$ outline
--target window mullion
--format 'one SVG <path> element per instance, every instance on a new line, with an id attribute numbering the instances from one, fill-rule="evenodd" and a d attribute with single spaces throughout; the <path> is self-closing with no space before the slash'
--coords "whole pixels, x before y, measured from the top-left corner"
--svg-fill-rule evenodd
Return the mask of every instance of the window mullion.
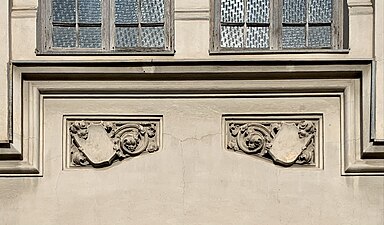
<path id="1" fill-rule="evenodd" d="M 51 50 L 53 46 L 53 27 L 54 29 L 53 22 L 53 17 L 52 2 L 50 1 L 48 1 L 47 5 L 45 9 L 46 9 L 49 16 L 48 18 L 43 18 L 41 19 L 46 21 L 45 22 L 46 28 L 50 28 L 46 30 L 48 38 L 44 41 L 44 48 L 48 47 L 48 50 Z"/>
<path id="2" fill-rule="evenodd" d="M 214 50 L 220 50 L 221 46 L 221 38 L 222 34 L 221 33 L 222 28 L 221 19 L 222 21 L 221 14 L 221 3 L 219 0 L 215 0 L 213 4 L 214 4 L 213 16 L 214 20 L 213 23 L 215 24 L 213 25 L 214 33 L 213 42 Z M 217 9 L 219 10 L 216 10 Z"/>
<path id="3" fill-rule="evenodd" d="M 102 31 L 102 46 L 103 50 L 109 51 L 111 48 L 111 44 L 110 46 L 111 40 L 111 31 L 110 20 L 112 19 L 111 16 L 112 15 L 111 12 L 110 8 L 112 8 L 111 0 L 103 0 L 102 3 L 102 23 L 101 27 Z"/>
<path id="4" fill-rule="evenodd" d="M 306 30 L 305 35 L 306 35 L 305 40 L 305 47 L 309 47 L 309 2 L 310 1 L 306 0 L 305 5 L 306 3 L 306 19 L 305 32 Z"/>
<path id="5" fill-rule="evenodd" d="M 243 46 L 241 47 L 245 48 L 247 47 L 246 42 L 247 44 L 247 18 L 248 8 L 247 10 L 248 6 L 248 0 L 243 0 L 244 7 L 243 20 L 244 23 L 243 28 Z"/>
<path id="6" fill-rule="evenodd" d="M 79 8 L 79 4 L 78 0 L 75 0 L 75 11 L 76 27 L 76 48 L 79 48 L 80 44 L 79 37 L 80 36 L 79 33 L 79 11 L 78 13 Z"/>
<path id="7" fill-rule="evenodd" d="M 283 10 L 282 0 L 271 0 L 270 5 L 270 48 L 273 50 L 277 50 L 282 49 L 281 44 L 282 34 L 281 29 L 282 31 L 282 8 Z"/>
<path id="8" fill-rule="evenodd" d="M 269 48 L 272 50 L 276 49 L 275 42 L 276 36 L 275 38 L 274 32 L 275 34 L 274 28 L 275 30 L 275 23 L 276 21 L 274 19 L 274 11 L 276 10 L 274 6 L 274 0 L 270 0 L 269 5 L 269 39 Z"/>
<path id="9" fill-rule="evenodd" d="M 164 46 L 167 50 L 168 46 L 167 48 L 168 45 L 169 39 L 167 28 L 168 30 L 168 19 L 170 16 L 168 9 L 169 8 L 164 6 L 163 24 L 164 36 Z M 167 0 L 164 0 L 164 5 L 168 5 L 170 4 L 167 4 Z"/>
<path id="10" fill-rule="evenodd" d="M 115 20 L 116 16 L 115 8 L 115 0 L 109 0 L 109 7 L 110 18 L 108 19 L 109 31 L 109 44 L 110 50 L 114 50 L 115 49 L 115 45 L 116 41 L 115 42 L 116 34 L 116 24 Z"/>
<path id="11" fill-rule="evenodd" d="M 142 21 L 141 18 L 142 20 L 141 9 L 141 1 L 143 0 L 137 0 L 138 6 L 137 17 L 138 15 L 138 44 L 137 42 L 138 46 L 138 47 L 142 47 L 142 32 L 141 25 Z"/>
<path id="12" fill-rule="evenodd" d="M 343 20 L 344 16 L 343 7 L 343 2 L 340 0 L 334 0 L 332 4 L 332 19 L 331 26 L 332 36 L 331 41 L 332 41 L 331 45 L 332 49 L 344 48 L 343 47 L 342 36 L 343 32 L 342 32 L 344 27 Z"/>

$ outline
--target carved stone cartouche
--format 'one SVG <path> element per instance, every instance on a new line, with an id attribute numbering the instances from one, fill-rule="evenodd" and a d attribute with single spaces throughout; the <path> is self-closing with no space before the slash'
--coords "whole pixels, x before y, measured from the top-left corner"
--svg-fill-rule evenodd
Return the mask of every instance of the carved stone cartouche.
<path id="1" fill-rule="evenodd" d="M 125 158 L 137 156 L 145 152 L 153 153 L 159 149 L 159 138 L 157 133 L 157 129 L 159 126 L 159 121 L 153 121 L 149 122 L 145 121 L 83 121 L 78 121 L 70 122 L 69 130 L 71 137 L 71 143 L 70 166 L 85 166 L 90 165 L 96 167 L 108 166 L 117 160 L 122 160 Z"/>
<path id="2" fill-rule="evenodd" d="M 231 121 L 227 123 L 227 149 L 237 151 L 256 156 L 273 160 L 277 164 L 284 166 L 290 166 L 294 164 L 305 164 L 314 165 L 314 160 L 316 128 L 315 122 L 309 121 L 287 122 L 256 122 L 252 121 L 241 122 Z"/>

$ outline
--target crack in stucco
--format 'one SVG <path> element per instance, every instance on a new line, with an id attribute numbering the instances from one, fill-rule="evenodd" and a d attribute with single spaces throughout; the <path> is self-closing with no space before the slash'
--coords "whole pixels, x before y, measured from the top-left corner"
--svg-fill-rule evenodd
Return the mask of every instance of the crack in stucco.
<path id="1" fill-rule="evenodd" d="M 184 145 L 186 142 L 193 141 L 201 141 L 204 139 L 218 135 L 221 135 L 221 133 L 212 133 L 208 134 L 198 137 L 190 137 L 182 139 L 172 134 L 168 133 L 163 133 L 164 136 L 168 136 L 171 138 L 175 139 L 179 143 L 180 149 L 181 160 L 182 166 L 181 164 L 182 176 L 182 181 L 181 185 L 182 193 L 182 200 L 183 214 L 184 218 L 187 215 L 186 210 L 185 198 L 186 194 L 187 184 L 185 179 L 186 177 L 186 171 L 184 150 Z M 184 221 L 183 219 L 183 223 L 184 225 Z"/>
<path id="2" fill-rule="evenodd" d="M 164 133 L 163 135 L 167 135 L 177 140 L 181 143 L 185 143 L 184 142 L 195 140 L 193 141 L 201 141 L 206 138 L 217 135 L 221 135 L 221 133 L 212 133 L 204 135 L 200 137 L 190 137 L 182 139 L 178 137 L 177 137 L 174 135 L 168 133 Z"/>

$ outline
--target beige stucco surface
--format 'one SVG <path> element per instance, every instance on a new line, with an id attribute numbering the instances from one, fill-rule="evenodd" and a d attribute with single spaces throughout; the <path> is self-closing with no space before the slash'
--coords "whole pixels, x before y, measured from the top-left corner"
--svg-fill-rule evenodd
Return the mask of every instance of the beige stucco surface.
<path id="1" fill-rule="evenodd" d="M 60 87 L 60 82 L 54 81 L 45 91 L 68 88 L 79 91 L 76 98 L 54 96 L 41 98 L 42 122 L 38 123 L 26 106 L 37 105 L 39 98 L 33 102 L 29 92 L 24 92 L 29 84 L 19 77 L 13 81 L 13 145 L 21 151 L 21 146 L 36 145 L 34 137 L 22 136 L 25 130 L 42 129 L 42 136 L 38 138 L 42 152 L 43 177 L 0 177 L 0 225 L 93 224 L 165 224 L 206 225 L 253 224 L 384 225 L 384 176 L 343 176 L 342 162 L 344 150 L 343 127 L 349 126 L 353 129 L 344 133 L 360 132 L 360 118 L 349 118 L 352 124 L 342 124 L 359 107 L 354 108 L 335 95 L 316 95 L 292 94 L 293 84 L 297 77 L 292 73 L 285 77 L 292 78 L 285 87 L 284 81 L 273 89 L 286 97 L 256 96 L 244 98 L 203 96 L 198 98 L 168 96 L 164 98 L 110 98 L 103 97 L 89 99 L 89 84 L 103 86 L 103 81 L 92 81 L 85 83 L 66 81 Z M 8 141 L 8 85 L 7 62 L 28 67 L 25 71 L 32 71 L 30 78 L 38 80 L 32 85 L 49 86 L 50 81 L 43 81 L 50 75 L 40 77 L 37 71 L 29 68 L 31 62 L 46 63 L 41 70 L 68 73 L 72 71 L 87 73 L 85 65 L 89 62 L 170 62 L 195 61 L 197 65 L 208 61 L 248 63 L 254 65 L 267 59 L 269 66 L 258 70 L 252 78 L 259 81 L 258 88 L 263 87 L 263 72 L 279 72 L 298 71 L 314 77 L 316 70 L 326 71 L 329 80 L 335 79 L 344 70 L 350 73 L 343 80 L 346 84 L 354 69 L 327 67 L 327 61 L 353 60 L 366 66 L 369 60 L 376 60 L 375 98 L 370 97 L 370 84 L 365 84 L 361 91 L 356 87 L 356 92 L 365 96 L 361 108 L 366 116 L 370 111 L 371 98 L 376 104 L 372 112 L 376 117 L 374 135 L 377 140 L 384 139 L 384 46 L 383 25 L 384 3 L 380 0 L 348 0 L 349 10 L 349 51 L 341 53 L 219 55 L 209 55 L 210 37 L 210 0 L 175 0 L 175 56 L 39 56 L 35 54 L 37 35 L 36 30 L 37 0 L 3 0 L 0 9 L 0 38 L 6 47 L 0 48 L 0 141 Z M 227 150 L 224 141 L 223 114 L 307 115 L 312 113 L 323 115 L 322 144 L 322 163 L 319 168 L 295 167 L 285 168 L 259 158 Z M 162 134 L 160 151 L 124 160 L 105 168 L 93 168 L 71 169 L 65 168 L 65 145 L 68 137 L 64 127 L 64 117 L 73 115 L 90 116 L 118 115 L 122 116 L 153 115 L 162 115 Z M 158 74 L 159 84 L 143 79 L 143 87 L 161 93 L 162 85 L 167 85 L 166 76 Z M 159 66 L 138 64 L 137 73 L 154 73 L 153 78 L 165 68 Z M 51 68 L 49 62 L 80 62 L 86 62 L 77 68 L 70 63 L 71 69 Z M 298 79 L 297 88 L 304 86 L 312 87 L 318 92 L 326 92 L 332 85 L 320 89 L 321 84 L 311 83 Z M 96 72 L 115 75 L 121 73 L 113 64 L 102 64 L 103 68 Z M 276 68 L 271 62 L 284 61 L 302 61 L 299 67 L 287 65 Z M 185 76 L 184 91 L 200 83 L 181 73 L 180 80 Z M 125 76 L 118 89 L 112 90 L 112 94 L 124 94 L 128 80 Z M 230 79 L 238 79 L 232 75 L 242 69 L 249 74 L 247 68 L 238 66 L 226 74 Z M 369 139 L 369 115 L 361 124 L 367 132 L 361 137 Z M 191 68 L 211 74 L 221 70 L 196 66 Z M 358 143 L 353 133 L 346 142 Z M 216 90 L 223 88 L 222 82 L 211 86 Z M 320 62 L 321 66 L 305 65 L 313 62 Z M 273 85 L 265 79 L 265 89 Z"/>
<path id="2" fill-rule="evenodd" d="M 11 59 L 8 59 L 8 47 L 0 49 L 1 65 L 0 102 L 4 107 L 0 107 L 0 114 L 2 118 L 0 125 L 0 140 L 5 138 L 6 132 L 7 109 L 6 94 L 6 63 L 10 60 L 15 61 L 70 61 L 74 60 L 89 61 L 139 61 L 162 60 L 168 61 L 179 60 L 253 60 L 319 60 L 364 59 L 369 60 L 373 59 L 377 60 L 376 99 L 376 121 L 375 138 L 384 139 L 384 118 L 381 116 L 384 112 L 383 96 L 382 92 L 384 80 L 383 75 L 382 45 L 383 41 L 381 24 L 384 8 L 381 1 L 359 0 L 348 0 L 349 22 L 349 52 L 345 53 L 301 54 L 222 55 L 209 55 L 210 4 L 209 0 L 189 1 L 175 1 L 175 48 L 176 52 L 174 56 L 64 56 L 36 56 L 35 52 L 36 46 L 36 38 L 40 34 L 36 34 L 36 21 L 38 1 L 34 0 L 23 1 L 19 0 L 12 0 L 10 5 L 11 15 L 10 23 L 12 40 L 10 50 L 12 54 Z M 3 19 L 0 24 L 1 35 L 5 35 L 8 31 L 8 20 Z M 2 15 L 7 16 L 7 7 L 2 7 Z"/>
<path id="3" fill-rule="evenodd" d="M 340 177 L 340 154 L 339 150 L 340 128 L 340 103 L 338 97 L 256 98 L 157 99 L 46 99 L 44 114 L 44 177 L 32 178 L 0 179 L 1 195 L 0 224 L 162 224 L 346 224 L 350 225 L 373 224 L 383 224 L 384 199 L 378 196 L 384 191 L 384 177 Z M 262 113 L 295 113 L 322 112 L 324 117 L 324 168 L 283 168 L 264 160 L 224 149 L 222 134 L 222 113 L 252 113 L 256 111 Z M 103 169 L 62 169 L 63 117 L 65 115 L 87 115 L 101 112 L 118 115 L 138 115 L 153 112 L 163 115 L 163 135 L 161 148 L 158 152 L 123 161 Z"/>
<path id="4" fill-rule="evenodd" d="M 382 12 L 384 12 L 384 1 L 375 1 L 375 60 L 377 61 L 376 82 L 376 91 L 375 95 L 376 99 L 375 100 L 377 105 L 375 114 L 377 119 L 376 120 L 376 129 L 375 133 L 377 139 L 384 139 L 384 96 L 383 92 L 384 88 L 384 27 L 382 21 L 384 21 L 384 17 Z"/>
<path id="5" fill-rule="evenodd" d="M 368 0 L 360 1 L 349 1 L 349 12 L 350 16 L 349 21 L 349 31 L 350 41 L 349 45 L 350 53 L 330 54 L 325 53 L 321 54 L 278 54 L 246 55 L 231 55 L 217 56 L 209 55 L 209 20 L 210 16 L 209 9 L 210 5 L 208 0 L 200 0 L 198 1 L 175 1 L 175 26 L 176 52 L 174 56 L 109 56 L 107 60 L 144 60 L 153 59 L 172 60 L 195 59 L 205 60 L 230 59 L 234 58 L 239 59 L 311 59 L 371 59 L 373 56 L 373 20 L 374 20 L 372 3 Z M 36 24 L 37 0 L 30 0 L 28 1 L 14 1 L 12 15 L 13 38 L 12 43 L 13 60 L 64 60 L 61 56 L 35 56 L 36 40 Z M 104 56 L 65 56 L 65 60 L 105 60 Z M 364 45 L 360 45 L 363 41 Z"/>
<path id="6" fill-rule="evenodd" d="M 8 140 L 8 88 L 7 69 L 7 65 L 9 61 L 9 27 L 8 20 L 9 16 L 8 9 L 8 2 L 4 1 L 5 2 L 1 2 L 2 6 L 0 9 L 0 39 L 2 43 L 3 48 L 0 48 L 0 142 Z"/>

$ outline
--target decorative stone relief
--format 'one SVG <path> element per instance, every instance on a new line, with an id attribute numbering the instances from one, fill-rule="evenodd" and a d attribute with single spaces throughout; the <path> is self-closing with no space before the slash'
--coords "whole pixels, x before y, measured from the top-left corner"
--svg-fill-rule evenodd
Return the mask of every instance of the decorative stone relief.
<path id="1" fill-rule="evenodd" d="M 317 146 L 317 130 L 318 122 L 306 120 L 300 121 L 293 121 L 289 120 L 285 121 L 253 121 L 226 120 L 226 145 L 228 150 L 236 151 L 271 160 L 276 164 L 283 166 L 292 166 L 293 164 L 308 165 L 315 165 L 316 163 L 315 158 Z"/>
<path id="2" fill-rule="evenodd" d="M 99 120 L 77 120 L 75 121 L 68 121 L 68 131 L 70 135 L 70 144 L 69 163 L 69 167 L 82 167 L 86 166 L 101 167 L 110 165 L 115 161 L 122 160 L 126 158 L 138 156 L 143 153 L 152 153 L 159 150 L 159 132 L 160 120 L 137 120 L 127 121 L 107 120 L 103 121 Z"/>

